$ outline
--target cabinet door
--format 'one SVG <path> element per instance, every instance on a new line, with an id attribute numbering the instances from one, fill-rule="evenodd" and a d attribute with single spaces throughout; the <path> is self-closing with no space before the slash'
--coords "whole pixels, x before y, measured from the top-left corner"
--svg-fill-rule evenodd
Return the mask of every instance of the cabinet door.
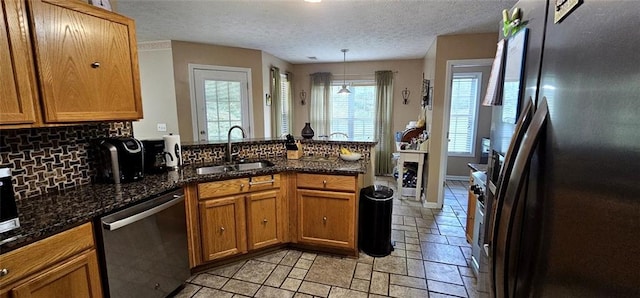
<path id="1" fill-rule="evenodd" d="M 50 269 L 30 280 L 18 286 L 12 290 L 12 297 L 16 298 L 31 297 L 102 297 L 99 272 L 96 251 L 93 249 L 85 253 Z"/>
<path id="2" fill-rule="evenodd" d="M 36 115 L 34 107 L 35 90 L 31 54 L 27 20 L 23 17 L 26 13 L 24 1 L 3 1 L 1 6 L 2 10 L 0 17 L 0 70 L 0 116 L 0 124 L 32 124 L 36 122 Z"/>
<path id="3" fill-rule="evenodd" d="M 476 204 L 476 197 L 473 191 L 469 190 L 468 193 L 468 200 L 466 226 L 466 234 L 467 242 L 472 243 L 472 239 L 474 227 L 475 214 Z"/>
<path id="4" fill-rule="evenodd" d="M 354 232 L 355 222 L 355 194 L 351 193 L 347 193 L 298 189 L 297 191 L 298 209 L 298 239 L 301 243 L 316 244 L 331 247 L 354 249 L 355 236 Z"/>
<path id="5" fill-rule="evenodd" d="M 67 122 L 138 119 L 142 117 L 138 65 L 133 20 L 78 1 L 46 0 L 29 1 L 31 11 L 35 54 L 45 118 L 45 122 Z"/>
<path id="6" fill-rule="evenodd" d="M 234 196 L 204 201 L 199 204 L 201 227 L 201 232 L 203 259 L 205 261 L 209 261 L 227 256 L 246 252 L 246 237 L 244 196 Z"/>
<path id="7" fill-rule="evenodd" d="M 273 191 L 265 191 L 252 194 L 247 196 L 248 243 L 249 249 L 255 249 L 274 244 L 280 243 L 283 238 L 283 233 L 279 214 L 281 213 L 281 200 L 279 191 L 275 190 Z"/>

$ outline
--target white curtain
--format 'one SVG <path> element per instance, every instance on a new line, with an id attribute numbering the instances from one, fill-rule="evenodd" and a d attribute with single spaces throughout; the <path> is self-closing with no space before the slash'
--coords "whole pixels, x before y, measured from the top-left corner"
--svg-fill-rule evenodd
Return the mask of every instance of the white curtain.
<path id="1" fill-rule="evenodd" d="M 310 107 L 309 116 L 311 127 L 314 130 L 315 136 L 322 135 L 328 135 L 330 132 L 330 105 L 331 83 L 332 77 L 331 73 L 315 73 L 310 75 L 311 77 Z"/>
<path id="2" fill-rule="evenodd" d="M 376 112 L 375 137 L 378 142 L 376 146 L 375 171 L 375 175 L 387 175 L 392 173 L 393 167 L 391 157 L 395 147 L 395 142 L 392 130 L 393 100 L 393 71 L 375 71 L 376 91 Z"/>

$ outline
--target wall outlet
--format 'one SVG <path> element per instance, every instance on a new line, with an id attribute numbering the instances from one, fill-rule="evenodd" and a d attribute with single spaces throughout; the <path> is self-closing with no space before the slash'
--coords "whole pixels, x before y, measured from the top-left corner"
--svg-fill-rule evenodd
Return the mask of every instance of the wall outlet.
<path id="1" fill-rule="evenodd" d="M 167 127 L 166 123 L 157 123 L 157 131 L 161 132 L 165 132 L 167 131 Z"/>

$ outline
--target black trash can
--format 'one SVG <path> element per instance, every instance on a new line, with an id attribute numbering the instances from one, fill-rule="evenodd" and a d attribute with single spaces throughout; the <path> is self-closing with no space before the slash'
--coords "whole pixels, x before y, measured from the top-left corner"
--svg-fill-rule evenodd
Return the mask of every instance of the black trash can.
<path id="1" fill-rule="evenodd" d="M 393 249 L 391 242 L 391 231 L 393 196 L 393 190 L 388 187 L 380 185 L 372 185 L 362 189 L 360 194 L 359 209 L 359 246 L 362 251 L 371 256 L 376 257 L 383 257 L 389 255 Z"/>

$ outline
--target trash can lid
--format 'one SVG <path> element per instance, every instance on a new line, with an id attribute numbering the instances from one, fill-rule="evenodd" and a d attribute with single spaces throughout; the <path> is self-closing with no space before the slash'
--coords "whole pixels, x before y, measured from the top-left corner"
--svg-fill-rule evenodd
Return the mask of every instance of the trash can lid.
<path id="1" fill-rule="evenodd" d="M 376 200 L 387 200 L 392 199 L 393 195 L 393 190 L 390 188 L 386 186 L 380 185 L 372 185 L 367 187 L 362 190 L 362 195 L 363 195 L 369 199 Z"/>

